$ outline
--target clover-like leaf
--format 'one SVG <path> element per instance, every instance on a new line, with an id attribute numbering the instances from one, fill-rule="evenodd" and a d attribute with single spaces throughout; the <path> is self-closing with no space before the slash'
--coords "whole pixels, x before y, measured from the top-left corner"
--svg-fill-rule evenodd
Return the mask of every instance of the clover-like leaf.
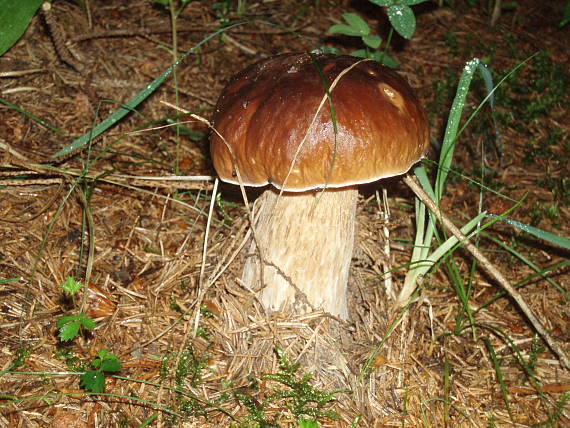
<path id="1" fill-rule="evenodd" d="M 373 49 L 378 49 L 381 44 L 382 40 L 381 36 L 375 35 L 364 35 L 366 36 L 362 36 L 362 39 L 365 44 L 369 47 Z"/>
<path id="2" fill-rule="evenodd" d="M 335 34 L 341 34 L 351 36 L 364 36 L 369 34 L 370 29 L 367 23 L 358 15 L 354 13 L 346 13 L 342 15 L 347 24 L 335 24 L 329 28 L 329 32 Z"/>
<path id="3" fill-rule="evenodd" d="M 387 11 L 388 17 L 391 24 L 398 33 L 404 38 L 409 39 L 413 36 L 416 26 L 416 22 L 414 14 L 412 10 L 409 6 L 401 5 L 396 5 L 394 6 L 390 6 Z"/>

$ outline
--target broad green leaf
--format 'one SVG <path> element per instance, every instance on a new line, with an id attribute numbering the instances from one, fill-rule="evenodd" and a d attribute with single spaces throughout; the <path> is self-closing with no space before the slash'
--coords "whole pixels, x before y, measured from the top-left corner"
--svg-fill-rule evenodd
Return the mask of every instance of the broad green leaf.
<path id="1" fill-rule="evenodd" d="M 370 2 L 379 6 L 387 7 L 392 5 L 396 4 L 396 0 L 369 0 Z"/>
<path id="2" fill-rule="evenodd" d="M 311 51 L 311 53 L 316 54 L 331 54 L 340 55 L 341 53 L 338 48 L 330 46 L 321 46 Z"/>
<path id="3" fill-rule="evenodd" d="M 77 317 L 76 315 L 73 315 L 69 316 L 63 316 L 56 321 L 56 328 L 60 329 L 62 327 L 68 323 L 77 319 Z"/>
<path id="4" fill-rule="evenodd" d="M 81 313 L 79 317 L 79 319 L 83 327 L 89 330 L 91 330 L 95 328 L 96 326 L 96 322 L 92 319 L 88 317 L 83 313 Z"/>
<path id="5" fill-rule="evenodd" d="M 379 6 L 387 7 L 391 6 L 402 5 L 409 6 L 419 4 L 424 2 L 428 0 L 369 0 L 370 2 Z"/>
<path id="6" fill-rule="evenodd" d="M 77 336 L 77 335 L 81 326 L 91 331 L 96 325 L 95 321 L 85 315 L 85 313 L 79 313 L 79 314 L 68 316 L 64 316 L 58 319 L 56 323 L 56 327 L 59 331 L 58 335 L 62 341 L 67 341 L 72 339 Z"/>
<path id="7" fill-rule="evenodd" d="M 105 381 L 104 373 L 98 371 L 92 370 L 86 372 L 80 376 L 80 386 L 86 390 L 96 393 L 100 393 L 104 391 Z"/>
<path id="8" fill-rule="evenodd" d="M 318 428 L 319 426 L 317 421 L 313 419 L 300 419 L 298 422 L 298 427 L 301 428 Z"/>
<path id="9" fill-rule="evenodd" d="M 0 56 L 4 54 L 10 47 L 14 45 L 23 34 L 34 15 L 41 4 L 43 0 L 0 0 Z"/>
<path id="10" fill-rule="evenodd" d="M 358 14 L 354 13 L 345 13 L 341 15 L 345 21 L 352 27 L 360 31 L 360 34 L 363 35 L 369 34 L 370 30 L 368 25 Z"/>
<path id="11" fill-rule="evenodd" d="M 349 36 L 354 36 L 359 37 L 363 35 L 361 31 L 356 28 L 350 26 L 345 24 L 335 24 L 329 28 L 329 33 L 336 34 L 341 34 Z"/>
<path id="12" fill-rule="evenodd" d="M 370 53 L 368 50 L 364 49 L 360 49 L 352 52 L 349 54 L 352 56 L 360 58 L 368 58 L 370 57 Z"/>
<path id="13" fill-rule="evenodd" d="M 373 49 L 378 49 L 381 44 L 382 40 L 380 36 L 376 35 L 364 35 L 366 36 L 362 36 L 362 39 L 365 44 L 369 47 Z"/>
<path id="14" fill-rule="evenodd" d="M 71 321 L 59 328 L 59 332 L 58 336 L 63 342 L 68 341 L 74 338 L 78 335 L 79 329 L 81 324 L 77 321 Z"/>
<path id="15" fill-rule="evenodd" d="M 374 59 L 384 65 L 391 68 L 396 68 L 399 66 L 398 65 L 397 61 L 390 56 L 381 52 L 374 52 L 372 55 L 372 59 Z"/>
<path id="16" fill-rule="evenodd" d="M 117 357 L 106 349 L 101 349 L 98 353 L 98 357 L 93 360 L 92 362 L 92 366 L 102 371 L 118 371 L 121 369 L 121 365 Z"/>
<path id="17" fill-rule="evenodd" d="M 414 14 L 412 10 L 409 6 L 402 5 L 397 5 L 395 6 L 390 6 L 387 11 L 388 18 L 391 24 L 398 33 L 404 38 L 409 39 L 413 36 L 416 26 L 416 22 Z"/>
<path id="18" fill-rule="evenodd" d="M 353 51 L 350 55 L 361 58 L 367 58 L 372 59 L 382 64 L 391 68 L 395 68 L 399 65 L 395 60 L 383 52 L 366 50 L 367 49 L 361 49 Z"/>
<path id="19" fill-rule="evenodd" d="M 100 368 L 102 371 L 107 372 L 116 372 L 121 370 L 121 364 L 117 358 L 114 354 L 112 358 L 108 358 L 102 361 Z"/>

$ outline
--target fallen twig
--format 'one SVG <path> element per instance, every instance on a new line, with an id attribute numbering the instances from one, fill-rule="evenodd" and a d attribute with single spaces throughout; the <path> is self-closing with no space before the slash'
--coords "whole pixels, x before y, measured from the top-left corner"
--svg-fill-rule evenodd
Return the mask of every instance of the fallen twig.
<path id="1" fill-rule="evenodd" d="M 421 187 L 411 175 L 405 175 L 403 180 L 444 226 L 450 232 L 456 237 L 480 264 L 485 271 L 499 283 L 508 294 L 512 297 L 531 323 L 535 329 L 541 336 L 560 360 L 562 364 L 566 369 L 570 369 L 570 361 L 564 351 L 548 332 L 526 303 L 521 295 L 502 274 L 481 252 L 476 246 L 472 244 L 466 236 L 443 214 L 441 210 Z"/>

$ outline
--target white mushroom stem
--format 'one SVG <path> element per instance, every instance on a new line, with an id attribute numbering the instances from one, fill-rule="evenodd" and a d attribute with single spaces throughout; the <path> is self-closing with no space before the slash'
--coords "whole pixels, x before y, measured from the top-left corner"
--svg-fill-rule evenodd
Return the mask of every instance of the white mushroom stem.
<path id="1" fill-rule="evenodd" d="M 300 313 L 320 309 L 347 320 L 347 283 L 354 244 L 356 203 L 358 194 L 355 187 L 321 192 L 284 193 L 280 196 L 277 190 L 268 190 L 263 195 L 254 227 L 264 264 L 260 270 L 260 258 L 254 241 L 250 246 L 242 277 L 243 282 L 255 290 L 261 290 L 260 298 L 267 310 L 284 310 Z"/>

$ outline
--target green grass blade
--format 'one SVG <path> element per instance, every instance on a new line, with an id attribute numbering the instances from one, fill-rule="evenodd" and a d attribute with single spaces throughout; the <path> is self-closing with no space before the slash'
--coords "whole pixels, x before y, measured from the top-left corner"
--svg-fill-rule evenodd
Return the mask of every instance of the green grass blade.
<path id="1" fill-rule="evenodd" d="M 517 221 L 500 216 L 492 215 L 488 215 L 488 217 L 498 219 L 538 238 L 545 241 L 570 251 L 570 239 L 537 228 Z"/>
<path id="2" fill-rule="evenodd" d="M 435 187 L 436 203 L 439 203 L 443 192 L 444 186 L 452 160 L 457 136 L 465 101 L 474 73 L 477 68 L 479 63 L 479 59 L 475 58 L 466 63 L 458 85 L 457 91 L 450 111 L 442 145 Z"/>
<path id="3" fill-rule="evenodd" d="M 559 263 L 548 267 L 528 276 L 514 285 L 515 289 L 517 289 L 521 287 L 528 282 L 540 276 L 544 277 L 547 273 L 558 269 L 562 269 L 570 264 L 570 260 L 566 260 Z M 508 295 L 505 291 L 501 291 L 495 296 L 477 308 L 474 312 L 476 313 L 489 306 L 493 303 L 499 299 Z M 563 294 L 567 297 L 567 292 L 563 289 Z"/>
<path id="4" fill-rule="evenodd" d="M 508 396 L 508 394 L 501 369 L 499 359 L 498 359 L 493 346 L 488 338 L 483 338 L 484 343 L 489 353 L 497 378 L 498 383 L 499 383 L 505 405 L 506 405 L 507 411 L 512 422 L 514 423 L 514 421 Z"/>
<path id="5" fill-rule="evenodd" d="M 17 282 L 22 280 L 22 278 L 21 277 L 18 277 L 14 278 L 0 279 L 0 285 L 2 285 L 7 284 L 11 282 Z"/>
<path id="6" fill-rule="evenodd" d="M 453 251 L 453 247 L 457 245 L 459 241 L 455 236 L 451 236 L 443 243 L 425 260 L 426 264 L 418 267 L 422 276 L 435 264 L 443 257 L 447 254 L 449 254 Z M 461 232 L 465 235 L 468 236 L 472 231 L 486 215 L 486 213 L 481 213 L 460 228 Z M 480 228 L 479 227 L 474 233 L 480 233 Z"/>
<path id="7" fill-rule="evenodd" d="M 136 107 L 157 89 L 181 62 L 185 60 L 190 54 L 211 39 L 230 29 L 245 24 L 240 22 L 221 29 L 207 36 L 189 50 L 177 61 L 169 67 L 146 87 L 126 103 L 107 118 L 88 132 L 76 139 L 70 144 L 51 156 L 54 158 L 64 156 L 73 152 L 79 149 L 114 125 L 125 116 L 136 109 Z"/>
<path id="8" fill-rule="evenodd" d="M 61 130 L 50 124 L 44 120 L 30 113 L 16 105 L 0 97 L 0 104 L 3 104 L 8 107 L 19 112 L 21 114 L 42 126 L 52 131 L 62 135 L 65 133 Z"/>
<path id="9" fill-rule="evenodd" d="M 565 297 L 568 301 L 570 298 L 567 291 L 550 277 L 546 275 L 546 270 L 542 269 L 513 248 L 492 236 L 487 234 L 482 235 L 490 240 L 517 258 L 525 264 L 530 267 L 535 271 L 537 275 L 532 275 L 532 279 L 533 278 L 540 276 L 559 291 Z M 568 260 L 565 262 L 570 263 Z"/>

